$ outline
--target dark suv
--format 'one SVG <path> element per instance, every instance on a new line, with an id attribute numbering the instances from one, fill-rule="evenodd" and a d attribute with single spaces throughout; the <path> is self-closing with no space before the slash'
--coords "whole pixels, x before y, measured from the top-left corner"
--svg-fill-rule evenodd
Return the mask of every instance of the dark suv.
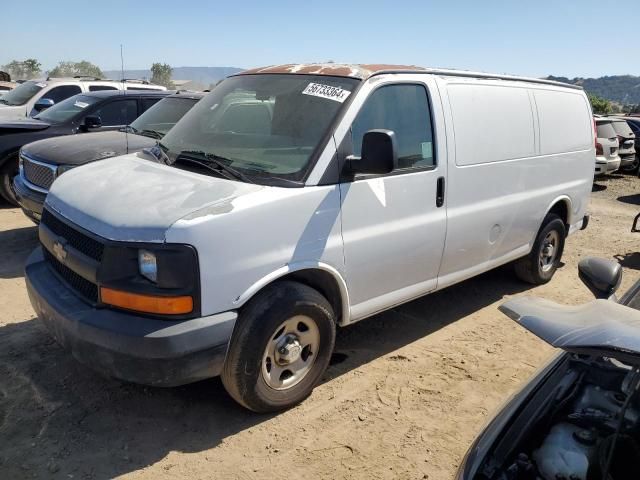
<path id="1" fill-rule="evenodd" d="M 0 195 L 12 204 L 17 204 L 12 182 L 13 178 L 18 174 L 18 152 L 22 146 L 37 140 L 86 132 L 117 130 L 129 124 L 158 101 L 174 92 L 133 90 L 127 91 L 106 90 L 79 94 L 58 103 L 32 118 L 0 122 Z"/>
<path id="2" fill-rule="evenodd" d="M 19 175 L 14 178 L 14 189 L 18 203 L 28 217 L 38 224 L 46 195 L 53 181 L 64 172 L 81 165 L 92 162 L 139 151 L 145 148 L 152 147 L 203 97 L 205 93 L 185 92 L 178 92 L 159 101 L 129 125 L 117 131 L 99 132 L 78 136 L 66 136 L 37 141 L 24 146 L 19 153 L 20 164 Z"/>

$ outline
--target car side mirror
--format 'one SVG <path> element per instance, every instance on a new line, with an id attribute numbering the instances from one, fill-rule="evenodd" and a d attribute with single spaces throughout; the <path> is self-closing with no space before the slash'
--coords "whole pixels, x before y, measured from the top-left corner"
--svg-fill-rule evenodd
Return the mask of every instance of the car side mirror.
<path id="1" fill-rule="evenodd" d="M 84 119 L 82 125 L 83 130 L 88 131 L 92 129 L 96 129 L 102 127 L 102 124 L 101 117 L 97 115 L 87 115 Z"/>
<path id="2" fill-rule="evenodd" d="M 34 109 L 39 112 L 41 112 L 49 108 L 55 104 L 56 103 L 52 100 L 47 98 L 40 98 L 34 105 Z"/>
<path id="3" fill-rule="evenodd" d="M 384 174 L 389 173 L 398 167 L 398 163 L 397 146 L 395 133 L 391 130 L 379 129 L 374 129 L 366 132 L 363 137 L 361 152 L 361 157 L 350 156 L 346 158 L 352 164 L 350 165 L 352 173 L 373 174 Z"/>
<path id="4" fill-rule="evenodd" d="M 580 261 L 578 266 L 579 276 L 582 282 L 586 285 L 596 298 L 603 299 L 607 299 L 611 298 L 619 287 L 622 279 L 622 269 L 619 263 L 614 261 L 595 257 L 587 257 Z"/>

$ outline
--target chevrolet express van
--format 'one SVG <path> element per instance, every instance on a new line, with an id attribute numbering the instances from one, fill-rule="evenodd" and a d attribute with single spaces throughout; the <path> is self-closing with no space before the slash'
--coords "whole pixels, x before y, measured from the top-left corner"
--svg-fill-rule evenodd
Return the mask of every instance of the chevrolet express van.
<path id="1" fill-rule="evenodd" d="M 247 71 L 224 80 L 181 119 L 154 148 L 73 169 L 58 179 L 48 194 L 39 231 L 41 246 L 27 259 L 26 279 L 33 308 L 55 338 L 82 362 L 107 375 L 142 384 L 172 386 L 219 375 L 231 396 L 245 407 L 260 412 L 288 408 L 308 396 L 329 364 L 337 329 L 512 261 L 519 277 L 536 285 L 550 281 L 559 265 L 566 236 L 586 226 L 595 155 L 592 113 L 585 93 L 577 87 L 536 79 L 400 66 L 319 64 L 278 66 Z"/>

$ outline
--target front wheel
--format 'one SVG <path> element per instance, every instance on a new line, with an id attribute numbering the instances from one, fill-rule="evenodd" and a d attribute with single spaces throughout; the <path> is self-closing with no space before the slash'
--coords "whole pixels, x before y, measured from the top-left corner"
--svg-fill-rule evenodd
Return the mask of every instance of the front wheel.
<path id="1" fill-rule="evenodd" d="M 560 263 L 564 247 L 564 243 L 566 235 L 566 228 L 564 223 L 561 218 L 554 214 L 548 214 L 545 218 L 536 238 L 532 249 L 529 255 L 518 260 L 515 264 L 515 271 L 517 276 L 522 280 L 529 283 L 539 285 L 549 282 L 555 273 Z"/>
<path id="2" fill-rule="evenodd" d="M 229 346 L 229 350 L 221 377 L 226 390 L 238 403 L 255 412 L 266 412 L 287 409 L 301 402 L 311 393 L 329 364 L 335 341 L 335 314 L 327 299 L 311 287 L 292 281 L 281 281 L 267 287 L 242 309 Z"/>
<path id="3" fill-rule="evenodd" d="M 13 205 L 18 205 L 13 185 L 13 179 L 19 173 L 18 166 L 18 154 L 16 153 L 6 158 L 0 167 L 0 197 L 4 198 L 8 202 Z"/>

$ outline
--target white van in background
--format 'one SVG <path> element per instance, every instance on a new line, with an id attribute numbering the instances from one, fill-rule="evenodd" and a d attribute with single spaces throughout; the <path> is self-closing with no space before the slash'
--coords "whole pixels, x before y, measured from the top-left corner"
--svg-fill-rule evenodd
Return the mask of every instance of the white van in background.
<path id="1" fill-rule="evenodd" d="M 582 88 L 544 80 L 403 66 L 316 64 L 276 66 L 253 70 L 225 79 L 178 122 L 154 149 L 71 170 L 55 182 L 47 198 L 39 231 L 41 246 L 28 259 L 25 275 L 32 305 L 57 340 L 83 362 L 108 375 L 151 385 L 177 385 L 221 374 L 226 389 L 241 404 L 257 412 L 288 408 L 306 397 L 321 378 L 331 358 L 336 329 L 512 261 L 519 277 L 534 284 L 549 282 L 559 265 L 566 236 L 588 225 L 587 209 L 594 175 L 594 134 L 591 107 Z"/>
<path id="2" fill-rule="evenodd" d="M 61 101 L 81 93 L 103 90 L 166 90 L 165 86 L 155 85 L 143 80 L 128 80 L 120 81 L 108 80 L 91 77 L 75 77 L 71 78 L 49 78 L 42 80 L 31 80 L 23 82 L 11 90 L 3 93 L 0 99 L 0 121 L 19 119 L 32 116 Z"/>

